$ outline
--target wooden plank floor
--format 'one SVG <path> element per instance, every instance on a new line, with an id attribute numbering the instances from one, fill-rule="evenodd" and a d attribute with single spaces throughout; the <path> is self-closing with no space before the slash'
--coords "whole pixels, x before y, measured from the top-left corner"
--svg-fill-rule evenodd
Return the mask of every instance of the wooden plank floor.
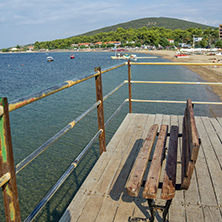
<path id="1" fill-rule="evenodd" d="M 137 198 L 130 197 L 126 192 L 124 187 L 131 168 L 151 125 L 155 123 L 173 125 L 178 125 L 180 133 L 182 133 L 182 116 L 138 114 L 128 114 L 108 145 L 107 152 L 103 153 L 72 201 L 60 220 L 60 222 L 72 222 L 76 221 L 81 222 L 89 222 L 93 221 L 100 222 L 112 222 L 110 221 L 121 222 L 130 221 L 129 217 L 141 218 L 145 219 L 150 217 L 146 200 L 142 198 L 141 192 Z M 190 187 L 188 191 L 177 191 L 171 205 L 168 217 L 169 221 L 181 222 L 186 221 L 210 221 L 222 221 L 222 118 L 196 117 L 196 121 L 198 132 L 202 142 L 194 174 L 193 175 Z M 181 163 L 180 159 L 182 142 L 180 137 L 179 140 L 178 162 L 177 173 L 177 183 L 180 183 L 180 177 Z M 162 213 L 157 210 L 155 221 L 162 221 Z M 157 203 L 162 203 L 161 199 L 157 198 Z M 147 221 L 145 220 L 136 220 L 139 221 Z"/>

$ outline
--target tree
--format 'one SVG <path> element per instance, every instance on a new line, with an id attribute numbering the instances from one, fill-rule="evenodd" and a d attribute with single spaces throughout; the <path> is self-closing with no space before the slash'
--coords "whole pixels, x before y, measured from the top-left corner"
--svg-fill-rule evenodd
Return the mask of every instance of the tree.
<path id="1" fill-rule="evenodd" d="M 220 38 L 219 40 L 217 40 L 215 45 L 217 46 L 215 47 L 222 48 L 222 40 Z"/>
<path id="2" fill-rule="evenodd" d="M 206 39 L 202 39 L 199 44 L 200 44 L 201 47 L 204 48 L 208 46 L 208 43 Z"/>

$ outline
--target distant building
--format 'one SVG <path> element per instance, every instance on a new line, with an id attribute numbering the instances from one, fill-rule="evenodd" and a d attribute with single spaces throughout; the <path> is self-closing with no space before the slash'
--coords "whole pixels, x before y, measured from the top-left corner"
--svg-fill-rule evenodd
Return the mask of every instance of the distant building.
<path id="1" fill-rule="evenodd" d="M 220 24 L 219 27 L 219 38 L 222 39 L 222 24 Z"/>
<path id="2" fill-rule="evenodd" d="M 174 43 L 174 40 L 170 39 L 167 39 L 169 43 Z"/>
<path id="3" fill-rule="evenodd" d="M 35 46 L 28 46 L 29 51 L 33 51 L 34 47 Z"/>
<path id="4" fill-rule="evenodd" d="M 103 43 L 106 44 L 114 44 L 116 46 L 120 46 L 121 44 L 121 42 L 117 41 L 110 41 L 108 42 Z"/>
<path id="5" fill-rule="evenodd" d="M 184 43 L 178 43 L 178 46 L 181 48 L 191 48 L 191 45 Z"/>
<path id="6" fill-rule="evenodd" d="M 95 43 L 93 44 L 95 45 L 102 45 L 102 42 L 97 42 Z"/>
<path id="7" fill-rule="evenodd" d="M 201 37 L 195 37 L 193 38 L 194 42 L 198 42 L 202 41 L 203 38 Z"/>
<path id="8" fill-rule="evenodd" d="M 91 43 L 79 43 L 78 46 L 83 46 L 87 47 L 91 45 Z"/>

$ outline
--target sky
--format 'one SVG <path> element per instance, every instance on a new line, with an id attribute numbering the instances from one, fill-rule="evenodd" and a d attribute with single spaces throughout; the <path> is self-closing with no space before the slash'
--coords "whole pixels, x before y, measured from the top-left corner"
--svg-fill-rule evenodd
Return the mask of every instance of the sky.
<path id="1" fill-rule="evenodd" d="M 221 13 L 222 4 L 222 0 L 166 0 L 158 0 L 154 1 L 144 0 L 114 0 L 110 1 L 98 0 L 50 0 L 0 0 L 0 49 L 11 47 L 18 45 L 24 45 L 42 41 L 48 41 L 65 38 L 105 27 L 114 25 L 142 18 L 155 17 L 165 17 L 181 19 L 217 27 L 222 23 L 222 11 Z"/>

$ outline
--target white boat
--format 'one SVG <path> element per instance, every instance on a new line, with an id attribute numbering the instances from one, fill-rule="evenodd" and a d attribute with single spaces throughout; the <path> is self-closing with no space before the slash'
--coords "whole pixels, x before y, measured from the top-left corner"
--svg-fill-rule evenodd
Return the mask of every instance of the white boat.
<path id="1" fill-rule="evenodd" d="M 48 62 L 54 61 L 54 58 L 52 56 L 48 56 L 47 59 Z"/>
<path id="2" fill-rule="evenodd" d="M 136 61 L 137 60 L 137 56 L 133 54 L 129 55 L 130 54 L 123 54 L 125 55 L 121 54 L 117 53 L 119 54 L 114 55 L 116 56 L 111 56 L 112 59 L 123 60 L 121 59 L 128 60 L 132 60 Z"/>

